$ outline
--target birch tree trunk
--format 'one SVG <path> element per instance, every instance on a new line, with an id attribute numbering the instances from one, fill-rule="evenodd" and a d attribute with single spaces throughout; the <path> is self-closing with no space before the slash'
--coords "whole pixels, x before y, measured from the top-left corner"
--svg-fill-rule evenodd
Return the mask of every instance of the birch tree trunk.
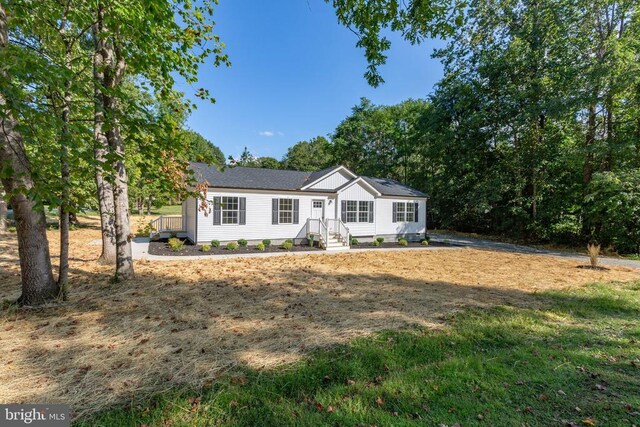
<path id="1" fill-rule="evenodd" d="M 134 271 L 132 258 L 130 222 L 128 196 L 128 179 L 124 161 L 125 151 L 124 142 L 120 133 L 120 126 L 118 118 L 118 105 L 114 90 L 118 88 L 124 76 L 126 65 L 114 35 L 105 39 L 106 29 L 104 25 L 102 8 L 99 4 L 95 36 L 104 65 L 102 69 L 102 80 L 98 82 L 106 90 L 102 92 L 103 102 L 103 109 L 106 126 L 106 138 L 108 142 L 109 152 L 113 159 L 111 163 L 113 175 L 112 188 L 114 207 L 116 251 L 116 268 L 115 277 L 116 281 L 126 280 L 134 276 Z"/>
<path id="2" fill-rule="evenodd" d="M 34 184 L 31 175 L 29 162 L 24 147 L 21 134 L 17 129 L 17 121 L 7 105 L 7 100 L 4 94 L 0 92 L 0 110 L 4 110 L 0 116 L 0 165 L 11 168 L 13 173 L 9 176 L 1 179 L 6 192 L 11 195 L 11 202 L 16 223 L 22 283 L 22 294 L 17 302 L 23 305 L 39 305 L 56 299 L 59 295 L 59 288 L 53 277 L 46 230 L 46 220 L 43 208 L 35 209 L 35 202 L 27 196 Z M 0 3 L 0 49 L 5 49 L 8 43 L 6 12 Z M 7 71 L 3 68 L 1 72 L 4 80 L 9 78 Z"/>
<path id="3" fill-rule="evenodd" d="M 5 199 L 4 201 L 5 193 L 0 188 L 0 232 L 6 231 L 7 227 L 7 205 Z"/>
<path id="4" fill-rule="evenodd" d="M 104 120 L 104 99 L 99 85 L 104 81 L 104 59 L 102 55 L 102 44 L 98 37 L 99 27 L 95 24 L 92 28 L 94 43 L 93 69 L 94 77 L 94 156 L 96 163 L 95 178 L 96 182 L 101 223 L 102 245 L 102 252 L 99 258 L 100 262 L 112 265 L 116 265 L 116 243 L 115 212 L 112 186 L 104 174 L 104 167 L 109 149 L 108 140 L 103 130 Z"/>

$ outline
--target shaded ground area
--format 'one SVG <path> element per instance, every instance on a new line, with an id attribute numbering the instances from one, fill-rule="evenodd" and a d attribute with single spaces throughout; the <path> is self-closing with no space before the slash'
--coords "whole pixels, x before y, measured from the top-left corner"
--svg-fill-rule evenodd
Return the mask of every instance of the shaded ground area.
<path id="1" fill-rule="evenodd" d="M 327 350 L 315 352 L 307 360 L 268 371 L 241 369 L 228 374 L 215 384 L 202 390 L 173 390 L 141 405 L 108 411 L 88 421 L 86 426 L 164 426 L 168 425 L 203 426 L 313 426 L 317 425 L 364 426 L 444 425 L 481 426 L 590 426 L 637 425 L 640 420 L 640 332 L 637 321 L 640 310 L 640 283 L 587 286 L 581 289 L 548 292 L 531 298 L 537 308 L 516 308 L 505 306 L 483 310 L 469 309 L 446 317 L 446 326 L 437 331 L 419 328 L 411 331 L 387 331 Z"/>
<path id="2" fill-rule="evenodd" d="M 72 231 L 71 272 L 68 301 L 54 307 L 36 310 L 4 309 L 0 314 L 0 402 L 60 402 L 70 404 L 78 416 L 85 416 L 115 404 L 133 401 L 182 386 L 199 387 L 214 382 L 229 368 L 243 366 L 260 371 L 296 361 L 313 349 L 343 343 L 384 329 L 441 328 L 450 322 L 451 314 L 467 307 L 490 307 L 504 304 L 532 309 L 539 302 L 531 295 L 542 291 L 580 287 L 594 281 L 630 281 L 639 278 L 639 271 L 620 267 L 604 271 L 583 270 L 575 260 L 468 249 L 437 251 L 375 251 L 326 256 L 318 254 L 245 259 L 152 262 L 135 261 L 137 277 L 126 284 L 112 284 L 112 268 L 95 263 L 101 247 L 89 244 L 100 236 L 96 220 L 90 220 L 93 227 Z M 16 299 L 20 293 L 15 235 L 5 234 L 0 237 L 0 299 Z M 58 251 L 57 233 L 49 232 L 52 254 Z"/>

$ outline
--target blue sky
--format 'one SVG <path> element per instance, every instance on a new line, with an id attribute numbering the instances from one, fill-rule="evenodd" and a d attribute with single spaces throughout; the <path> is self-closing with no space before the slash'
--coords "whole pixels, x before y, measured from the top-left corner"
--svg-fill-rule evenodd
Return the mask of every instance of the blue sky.
<path id="1" fill-rule="evenodd" d="M 428 95 L 442 75 L 442 67 L 439 61 L 429 58 L 434 46 L 443 46 L 438 40 L 421 46 L 412 46 L 396 35 L 391 36 L 393 46 L 388 55 L 388 63 L 381 70 L 387 83 L 375 89 L 368 86 L 363 76 L 366 66 L 363 52 L 355 47 L 356 35 L 338 24 L 332 8 L 322 0 L 283 0 L 275 2 L 260 0 L 222 0 L 216 11 L 216 31 L 226 45 L 232 64 L 230 68 L 216 68 L 208 64 L 201 69 L 196 87 L 207 87 L 217 100 L 216 104 L 197 101 L 198 108 L 188 120 L 187 126 L 200 133 L 222 149 L 225 155 L 238 155 L 246 145 L 254 155 L 281 158 L 289 147 L 299 141 L 331 133 L 363 96 L 378 104 L 394 104 L 411 97 L 419 98 Z M 193 88 L 181 87 L 188 94 L 194 93 Z"/>

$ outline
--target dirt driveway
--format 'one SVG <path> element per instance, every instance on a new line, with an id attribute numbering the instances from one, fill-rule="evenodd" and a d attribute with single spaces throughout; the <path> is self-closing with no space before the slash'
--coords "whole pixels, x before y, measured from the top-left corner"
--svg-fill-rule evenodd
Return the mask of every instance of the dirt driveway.
<path id="1" fill-rule="evenodd" d="M 89 244 L 100 235 L 92 219 L 93 227 L 72 231 L 70 299 L 56 307 L 34 310 L 6 309 L 0 313 L 0 402 L 62 402 L 71 404 L 77 415 L 84 415 L 114 404 L 128 402 L 181 385 L 201 386 L 210 383 L 231 366 L 246 365 L 260 370 L 297 360 L 313 348 L 341 343 L 378 330 L 418 326 L 440 328 L 448 315 L 464 307 L 503 304 L 531 306 L 536 301 L 530 294 L 544 290 L 580 286 L 596 281 L 627 281 L 640 279 L 640 271 L 622 267 L 596 271 L 577 268 L 581 261 L 474 249 L 435 251 L 375 251 L 329 256 L 311 255 L 268 258 L 161 262 L 136 261 L 136 279 L 124 284 L 111 284 L 111 268 L 95 263 L 100 248 Z M 19 294 L 19 277 L 14 235 L 0 235 L 0 300 L 16 298 Z M 50 233 L 52 252 L 56 254 L 58 242 L 55 232 Z"/>

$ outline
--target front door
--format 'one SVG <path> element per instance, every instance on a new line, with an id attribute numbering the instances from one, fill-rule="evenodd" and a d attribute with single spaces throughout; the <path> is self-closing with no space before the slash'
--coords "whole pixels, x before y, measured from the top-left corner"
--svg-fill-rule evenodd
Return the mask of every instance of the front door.
<path id="1" fill-rule="evenodd" d="M 324 200 L 312 200 L 312 208 L 311 217 L 314 219 L 324 219 Z"/>

